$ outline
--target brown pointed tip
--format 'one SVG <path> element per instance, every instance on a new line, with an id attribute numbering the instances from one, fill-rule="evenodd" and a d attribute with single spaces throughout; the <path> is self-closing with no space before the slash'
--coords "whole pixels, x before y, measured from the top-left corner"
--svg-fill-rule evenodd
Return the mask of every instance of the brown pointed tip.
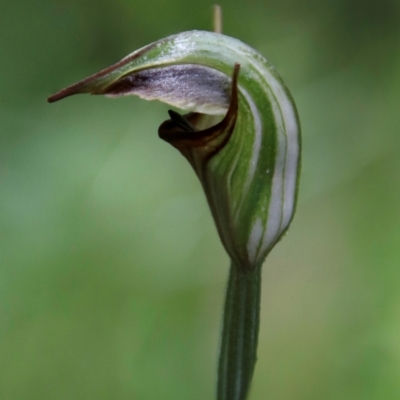
<path id="1" fill-rule="evenodd" d="M 72 95 L 72 93 L 66 94 L 65 93 L 65 89 L 62 90 L 48 97 L 47 100 L 48 103 L 52 103 L 62 99 L 68 96 Z"/>
<path id="2" fill-rule="evenodd" d="M 158 45 L 160 42 L 155 42 L 124 58 L 120 61 L 76 83 L 61 90 L 48 98 L 47 101 L 51 103 L 55 102 L 71 95 L 83 93 L 100 94 L 104 94 L 103 90 L 104 88 L 104 81 L 107 80 L 108 84 L 105 86 L 112 83 L 121 77 L 118 72 L 108 81 L 105 77 L 110 74 L 111 74 L 120 68 L 129 63 L 133 60 L 139 57 L 152 48 Z"/>
<path id="3" fill-rule="evenodd" d="M 109 71 L 111 67 L 110 68 L 103 70 L 80 81 L 63 89 L 52 95 L 46 100 L 50 103 L 55 102 L 75 94 L 88 93 L 96 93 L 96 86 L 95 81 L 103 76 Z"/>
<path id="4" fill-rule="evenodd" d="M 87 82 L 86 78 L 85 80 L 81 81 L 77 83 L 67 87 L 48 97 L 47 102 L 51 103 L 55 102 L 72 95 L 82 93 L 81 89 Z"/>
<path id="5" fill-rule="evenodd" d="M 95 82 L 100 78 L 104 77 L 108 73 L 112 72 L 115 67 L 116 66 L 112 66 L 105 69 L 82 80 L 81 80 L 74 84 L 67 87 L 48 97 L 47 102 L 52 103 L 75 94 L 88 93 L 94 93 L 98 92 L 98 88 Z"/>

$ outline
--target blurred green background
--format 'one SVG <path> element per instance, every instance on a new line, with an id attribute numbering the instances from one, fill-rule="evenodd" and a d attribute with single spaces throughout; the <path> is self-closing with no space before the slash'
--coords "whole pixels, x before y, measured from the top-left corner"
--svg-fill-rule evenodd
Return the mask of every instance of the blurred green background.
<path id="1" fill-rule="evenodd" d="M 0 18 L 0 89 L 0 400 L 170 399 L 197 400 L 213 399 L 221 312 L 229 261 L 218 239 L 202 190 L 187 162 L 173 148 L 157 138 L 157 127 L 166 117 L 167 106 L 130 97 L 116 100 L 80 95 L 49 106 L 46 96 L 115 62 L 137 48 L 173 33 L 194 29 L 211 29 L 211 3 L 149 0 L 143 2 L 128 0 L 17 1 L 2 0 Z M 225 33 L 238 38 L 260 51 L 279 69 L 297 102 L 302 124 L 304 152 L 300 198 L 297 213 L 288 235 L 273 251 L 264 268 L 259 358 L 251 394 L 253 400 L 388 400 L 400 398 L 400 16 L 399 0 L 322 0 L 222 1 Z"/>

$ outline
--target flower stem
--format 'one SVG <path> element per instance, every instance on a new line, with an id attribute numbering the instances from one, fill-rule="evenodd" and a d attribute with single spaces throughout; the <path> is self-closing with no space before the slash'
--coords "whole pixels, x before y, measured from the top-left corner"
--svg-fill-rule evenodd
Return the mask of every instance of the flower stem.
<path id="1" fill-rule="evenodd" d="M 217 33 L 222 33 L 222 9 L 220 5 L 215 4 L 213 7 L 213 16 L 214 32 Z"/>
<path id="2" fill-rule="evenodd" d="M 217 390 L 217 400 L 245 400 L 249 390 L 255 365 L 258 339 L 261 289 L 261 266 L 251 269 L 236 265 L 232 262 L 230 270 L 225 302 L 222 336 L 219 360 Z"/>

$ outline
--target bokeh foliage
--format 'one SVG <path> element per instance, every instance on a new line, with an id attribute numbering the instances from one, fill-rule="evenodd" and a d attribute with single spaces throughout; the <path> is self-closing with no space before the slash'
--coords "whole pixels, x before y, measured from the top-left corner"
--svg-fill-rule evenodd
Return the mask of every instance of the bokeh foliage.
<path id="1" fill-rule="evenodd" d="M 182 156 L 156 136 L 158 125 L 167 117 L 166 106 L 130 98 L 111 100 L 100 97 L 78 96 L 53 105 L 44 102 L 48 94 L 115 62 L 138 47 L 179 31 L 211 28 L 211 4 L 152 0 L 137 3 L 131 0 L 1 1 L 0 154 L 0 398 L 5 400 L 86 399 L 213 399 L 220 319 L 228 262 L 214 228 L 200 185 Z M 392 400 L 400 398 L 400 112 L 400 1 L 318 0 L 238 1 L 222 1 L 225 33 L 240 39 L 262 52 L 280 71 L 297 101 L 303 128 L 303 169 L 298 213 L 286 238 L 274 249 L 264 268 L 262 319 L 259 356 L 251 398 L 277 400 Z"/>

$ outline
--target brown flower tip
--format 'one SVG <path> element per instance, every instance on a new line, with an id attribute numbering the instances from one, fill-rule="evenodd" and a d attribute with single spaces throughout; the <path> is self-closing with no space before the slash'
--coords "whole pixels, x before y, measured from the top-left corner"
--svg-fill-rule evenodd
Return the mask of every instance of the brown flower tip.
<path id="1" fill-rule="evenodd" d="M 172 145 L 180 151 L 189 161 L 198 173 L 199 163 L 203 164 L 217 154 L 228 142 L 233 132 L 235 126 L 238 113 L 238 77 L 240 68 L 240 64 L 236 63 L 234 67 L 231 86 L 230 104 L 227 113 L 221 121 L 210 127 L 203 129 L 199 129 L 210 116 L 205 114 L 197 113 L 190 113 L 183 115 L 171 110 L 169 111 L 170 119 L 163 122 L 158 129 L 159 137 Z"/>

